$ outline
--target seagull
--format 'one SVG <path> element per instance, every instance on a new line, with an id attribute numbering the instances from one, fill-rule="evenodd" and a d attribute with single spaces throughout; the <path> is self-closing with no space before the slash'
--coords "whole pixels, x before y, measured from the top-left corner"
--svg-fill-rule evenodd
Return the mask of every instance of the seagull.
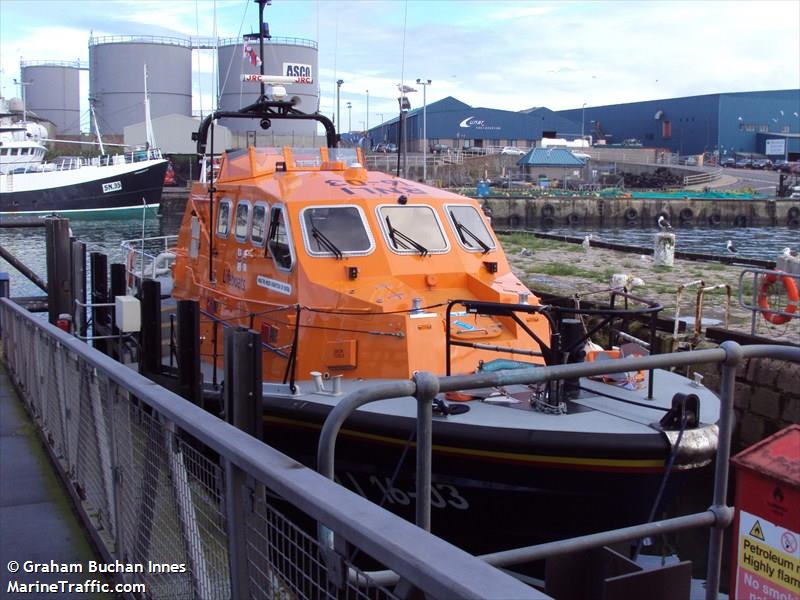
<path id="1" fill-rule="evenodd" d="M 628 284 L 630 288 L 645 286 L 645 281 L 638 277 L 629 277 L 629 278 Z"/>
<path id="2" fill-rule="evenodd" d="M 728 240 L 727 243 L 726 247 L 729 254 L 735 254 L 739 252 L 733 244 L 731 240 Z"/>
<path id="3" fill-rule="evenodd" d="M 584 238 L 582 242 L 582 246 L 584 250 L 589 250 L 591 244 L 592 234 L 587 234 Z"/>
<path id="4" fill-rule="evenodd" d="M 786 258 L 796 258 L 798 254 L 796 251 L 792 251 L 790 248 L 786 247 L 783 251 L 782 256 Z"/>
<path id="5" fill-rule="evenodd" d="M 672 227 L 665 217 L 664 215 L 660 215 L 657 222 L 658 226 L 661 230 L 670 230 L 673 228 Z"/>
<path id="6" fill-rule="evenodd" d="M 531 251 L 530 250 L 526 248 L 522 248 L 518 253 L 518 256 L 529 256 L 531 255 Z"/>

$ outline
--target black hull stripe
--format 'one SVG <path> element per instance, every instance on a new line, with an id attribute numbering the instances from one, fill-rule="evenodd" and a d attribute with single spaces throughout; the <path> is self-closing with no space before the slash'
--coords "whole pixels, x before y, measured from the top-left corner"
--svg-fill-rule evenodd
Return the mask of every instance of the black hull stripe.
<path id="1" fill-rule="evenodd" d="M 144 204 L 152 205 L 160 203 L 167 163 L 165 162 L 141 170 L 115 175 L 73 185 L 33 191 L 0 193 L 0 213 L 11 214 L 21 214 L 35 212 L 112 209 L 135 207 L 140 207 Z M 103 193 L 103 185 L 120 181 L 121 187 L 120 191 Z"/>

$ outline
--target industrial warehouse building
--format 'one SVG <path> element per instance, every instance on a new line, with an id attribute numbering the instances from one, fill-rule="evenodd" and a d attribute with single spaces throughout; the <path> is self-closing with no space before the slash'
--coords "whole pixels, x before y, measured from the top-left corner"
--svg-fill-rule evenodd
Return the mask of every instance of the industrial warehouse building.
<path id="1" fill-rule="evenodd" d="M 452 97 L 432 103 L 426 108 L 427 138 L 430 148 L 446 147 L 455 150 L 473 147 L 481 148 L 515 146 L 525 149 L 542 145 L 541 140 L 547 138 L 577 139 L 583 134 L 593 145 L 632 146 L 662 149 L 666 152 L 684 155 L 718 154 L 722 157 L 761 155 L 776 159 L 800 160 L 800 89 L 754 92 L 724 93 L 555 111 L 540 107 L 517 112 L 485 108 L 474 108 Z M 421 151 L 423 143 L 423 111 L 421 107 L 407 112 L 407 140 L 409 151 Z M 371 145 L 386 142 L 397 143 L 398 117 L 368 131 Z"/>
<path id="2" fill-rule="evenodd" d="M 800 160 L 800 89 L 752 92 L 722 93 L 582 108 L 558 111 L 557 115 L 581 124 L 594 143 L 619 145 L 638 143 L 644 147 L 657 148 L 682 155 L 719 154 L 722 158 L 743 155 L 762 155 L 774 159 Z"/>
<path id="3" fill-rule="evenodd" d="M 431 147 L 443 150 L 462 150 L 466 148 L 482 148 L 516 146 L 524 149 L 535 146 L 542 138 L 571 137 L 580 137 L 580 123 L 561 116 L 546 108 L 539 108 L 526 113 L 486 108 L 474 108 L 452 97 L 448 97 L 423 107 L 408 111 L 406 118 L 406 134 L 409 151 L 422 151 L 424 122 L 427 121 L 427 141 Z M 399 118 L 395 118 L 369 130 L 369 141 L 372 146 L 385 142 L 397 143 Z"/>

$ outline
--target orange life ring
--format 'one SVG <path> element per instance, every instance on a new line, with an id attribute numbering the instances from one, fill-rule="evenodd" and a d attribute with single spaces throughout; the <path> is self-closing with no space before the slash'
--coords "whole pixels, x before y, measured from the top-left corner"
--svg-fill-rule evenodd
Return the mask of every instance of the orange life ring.
<path id="1" fill-rule="evenodd" d="M 780 325 L 786 323 L 794 317 L 775 313 L 769 311 L 770 307 L 767 298 L 769 291 L 772 286 L 778 279 L 777 275 L 771 274 L 766 276 L 760 286 L 757 301 L 759 308 L 765 311 L 763 314 L 764 319 L 775 325 Z M 787 304 L 783 312 L 794 314 L 796 312 L 800 295 L 795 280 L 789 276 L 782 276 L 782 281 L 788 300 Z"/>

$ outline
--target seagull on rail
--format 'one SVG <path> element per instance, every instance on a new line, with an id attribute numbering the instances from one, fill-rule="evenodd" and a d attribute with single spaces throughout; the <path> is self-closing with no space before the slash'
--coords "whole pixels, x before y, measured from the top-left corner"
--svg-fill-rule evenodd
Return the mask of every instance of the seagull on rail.
<path id="1" fill-rule="evenodd" d="M 727 243 L 726 247 L 729 254 L 735 254 L 739 252 L 732 242 L 732 240 L 728 240 Z"/>
<path id="2" fill-rule="evenodd" d="M 672 228 L 671 224 L 669 222 L 665 217 L 664 215 L 660 215 L 657 222 L 659 229 L 664 230 L 671 230 Z"/>
<path id="3" fill-rule="evenodd" d="M 796 251 L 792 251 L 789 247 L 785 248 L 784 249 L 782 254 L 784 258 L 797 258 L 798 254 L 798 252 Z"/>

